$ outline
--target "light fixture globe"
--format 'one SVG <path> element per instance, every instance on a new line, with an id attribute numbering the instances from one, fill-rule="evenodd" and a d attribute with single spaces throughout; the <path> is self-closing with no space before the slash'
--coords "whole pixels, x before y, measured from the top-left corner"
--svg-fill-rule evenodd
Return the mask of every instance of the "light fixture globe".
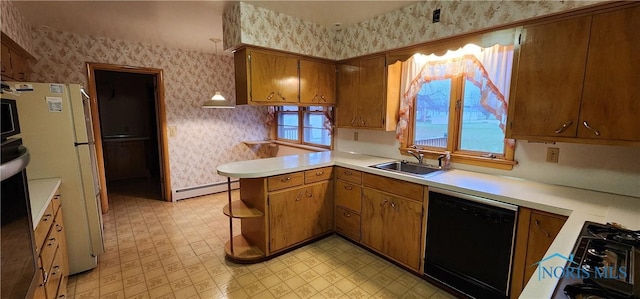
<path id="1" fill-rule="evenodd" d="M 220 92 L 215 92 L 214 96 L 209 100 L 205 101 L 205 102 L 202 107 L 203 108 L 235 108 L 235 106 L 233 105 L 222 96 Z"/>

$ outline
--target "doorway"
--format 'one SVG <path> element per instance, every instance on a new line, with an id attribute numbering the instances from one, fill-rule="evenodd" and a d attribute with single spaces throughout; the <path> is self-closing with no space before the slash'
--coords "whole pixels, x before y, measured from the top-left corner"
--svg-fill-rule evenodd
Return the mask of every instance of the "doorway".
<path id="1" fill-rule="evenodd" d="M 103 186 L 102 203 L 103 212 L 108 209 L 107 189 L 111 197 L 119 194 L 160 200 L 171 201 L 170 196 L 166 126 L 162 77 L 162 71 L 157 69 L 124 67 L 122 66 L 88 63 L 89 89 L 93 103 L 92 108 L 93 125 L 96 132 L 96 153 L 103 159 L 98 159 L 101 170 L 101 185 Z"/>

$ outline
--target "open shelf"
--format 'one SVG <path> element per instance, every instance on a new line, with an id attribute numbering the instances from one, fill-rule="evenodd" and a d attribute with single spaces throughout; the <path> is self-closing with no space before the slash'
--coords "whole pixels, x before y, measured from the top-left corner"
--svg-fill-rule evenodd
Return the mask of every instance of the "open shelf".
<path id="1" fill-rule="evenodd" d="M 233 237 L 233 253 L 232 255 L 231 248 L 229 240 L 225 245 L 225 253 L 227 258 L 232 261 L 240 263 L 250 263 L 257 262 L 261 260 L 265 259 L 265 254 L 259 249 L 255 246 L 253 246 L 247 242 L 243 235 L 238 235 Z"/>
<path id="2" fill-rule="evenodd" d="M 231 207 L 233 214 L 233 216 L 229 208 L 229 204 L 225 205 L 223 209 L 223 212 L 226 216 L 234 218 L 250 218 L 261 217 L 265 215 L 258 210 L 254 208 L 249 207 L 241 200 L 237 200 L 232 202 L 231 203 Z"/>

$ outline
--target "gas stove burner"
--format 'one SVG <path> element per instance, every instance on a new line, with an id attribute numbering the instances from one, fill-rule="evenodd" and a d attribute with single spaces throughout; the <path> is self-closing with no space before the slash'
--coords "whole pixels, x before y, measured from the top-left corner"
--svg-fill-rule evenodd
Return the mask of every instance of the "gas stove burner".
<path id="1" fill-rule="evenodd" d="M 602 264 L 598 265 L 587 264 L 583 264 L 582 266 L 582 270 L 583 269 L 590 273 L 596 273 L 596 269 L 597 270 L 601 273 L 605 272 L 604 271 L 604 267 Z"/>
<path id="2" fill-rule="evenodd" d="M 600 258 L 605 258 L 607 255 L 606 251 L 594 248 L 589 248 L 587 251 L 589 254 Z"/>
<path id="3" fill-rule="evenodd" d="M 640 243 L 640 236 L 637 234 L 629 232 L 621 232 L 617 234 L 613 234 L 612 239 L 619 242 L 627 244 Z"/>

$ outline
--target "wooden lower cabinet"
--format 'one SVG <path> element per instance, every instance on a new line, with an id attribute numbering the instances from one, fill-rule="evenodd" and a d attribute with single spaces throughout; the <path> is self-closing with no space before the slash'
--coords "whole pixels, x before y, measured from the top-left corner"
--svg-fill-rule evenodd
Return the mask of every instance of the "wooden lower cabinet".
<path id="1" fill-rule="evenodd" d="M 66 246 L 66 236 L 62 219 L 62 211 L 60 194 L 56 190 L 55 195 L 46 209 L 43 217 L 36 226 L 34 232 L 36 236 L 36 251 L 38 255 L 39 275 L 39 284 L 35 291 L 33 298 L 37 299 L 44 298 L 50 299 L 57 298 L 62 299 L 66 297 L 66 289 L 67 277 L 69 273 L 68 264 L 68 258 Z"/>
<path id="2" fill-rule="evenodd" d="M 362 232 L 361 242 L 366 245 L 419 272 L 422 257 L 421 251 L 423 229 L 423 207 L 422 202 L 404 198 L 388 193 L 363 187 L 361 224 Z"/>
<path id="3" fill-rule="evenodd" d="M 270 237 L 270 251 L 275 252 L 312 238 L 332 230 L 333 226 L 333 185 L 328 181 L 293 189 L 269 195 L 270 217 L 269 225 Z"/>
<path id="4" fill-rule="evenodd" d="M 539 211 L 521 207 L 519 211 L 512 271 L 510 298 L 518 298 L 522 290 L 536 270 L 534 264 L 542 259 L 550 246 L 566 221 L 567 217 L 550 213 Z"/>

